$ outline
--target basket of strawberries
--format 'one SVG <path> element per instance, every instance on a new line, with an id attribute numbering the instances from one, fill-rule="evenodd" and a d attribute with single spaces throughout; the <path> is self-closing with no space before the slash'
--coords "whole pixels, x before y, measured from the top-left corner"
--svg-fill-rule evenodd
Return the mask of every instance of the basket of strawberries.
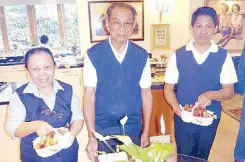
<path id="1" fill-rule="evenodd" d="M 62 128 L 57 128 L 52 131 L 45 136 L 39 137 L 36 138 L 33 142 L 33 147 L 36 152 L 38 156 L 43 157 L 48 157 L 53 155 L 60 151 L 60 150 L 65 149 L 71 146 L 73 142 L 74 138 L 69 131 L 68 128 L 60 127 Z"/>
<path id="2" fill-rule="evenodd" d="M 181 116 L 183 121 L 188 123 L 192 123 L 198 125 L 204 126 L 208 126 L 213 123 L 213 120 L 216 119 L 217 119 L 217 117 L 213 112 L 199 106 L 197 104 L 193 105 L 194 104 L 188 105 L 188 104 L 183 107 L 180 104 L 181 110 L 182 108 Z"/>

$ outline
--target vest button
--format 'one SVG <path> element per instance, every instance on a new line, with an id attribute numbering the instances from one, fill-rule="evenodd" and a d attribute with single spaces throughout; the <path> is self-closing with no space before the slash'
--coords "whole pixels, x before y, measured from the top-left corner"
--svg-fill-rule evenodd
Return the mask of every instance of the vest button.
<path id="1" fill-rule="evenodd" d="M 60 153 L 57 153 L 57 157 L 60 157 Z"/>

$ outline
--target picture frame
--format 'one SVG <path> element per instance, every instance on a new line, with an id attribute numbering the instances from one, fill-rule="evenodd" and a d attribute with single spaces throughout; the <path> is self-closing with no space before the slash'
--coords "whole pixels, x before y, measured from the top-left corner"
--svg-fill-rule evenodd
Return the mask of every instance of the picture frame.
<path id="1" fill-rule="evenodd" d="M 151 35 L 152 39 L 151 43 L 152 41 L 152 50 L 170 50 L 171 46 L 170 45 L 170 24 L 152 24 L 152 30 Z"/>
<path id="2" fill-rule="evenodd" d="M 111 0 L 107 1 L 89 1 L 88 4 L 89 17 L 90 37 L 90 42 L 92 43 L 99 42 L 108 38 L 109 34 L 106 29 L 105 24 L 106 13 L 107 9 L 112 3 L 117 2 L 124 2 L 129 4 L 135 8 L 137 12 L 136 21 L 136 26 L 130 39 L 136 41 L 140 41 L 144 40 L 144 4 L 142 0 L 121 1 L 114 1 Z"/>
<path id="3" fill-rule="evenodd" d="M 228 50 L 229 53 L 241 53 L 243 48 L 244 48 L 245 42 L 245 5 L 244 0 L 228 0 L 230 1 L 224 0 L 205 0 L 205 5 L 211 7 L 215 9 L 218 15 L 218 23 L 213 39 L 217 44 L 219 46 L 224 48 Z M 233 7 L 238 8 L 237 5 L 239 5 L 239 10 L 233 10 Z M 238 11 L 237 15 L 234 13 Z"/>

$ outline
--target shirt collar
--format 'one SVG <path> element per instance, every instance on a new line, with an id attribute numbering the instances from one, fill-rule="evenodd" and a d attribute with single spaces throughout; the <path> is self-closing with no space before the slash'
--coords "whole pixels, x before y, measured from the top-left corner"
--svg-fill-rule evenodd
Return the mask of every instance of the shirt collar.
<path id="1" fill-rule="evenodd" d="M 211 45 L 209 49 L 207 51 L 215 53 L 219 52 L 218 51 L 218 47 L 216 43 L 212 40 L 210 41 Z M 191 51 L 196 50 L 193 43 L 194 43 L 194 40 L 191 40 L 186 46 L 186 51 Z"/>
<path id="2" fill-rule="evenodd" d="M 111 43 L 111 35 L 109 38 L 109 43 L 111 47 L 114 54 L 119 54 L 119 52 L 115 49 Z M 128 47 L 128 42 L 129 42 L 128 40 L 125 48 L 120 54 L 126 54 Z"/>
<path id="3" fill-rule="evenodd" d="M 34 96 L 39 96 L 39 92 L 37 87 L 33 81 L 30 81 L 27 85 L 23 92 L 24 93 L 30 93 L 36 95 Z M 63 87 L 60 85 L 58 81 L 54 79 L 53 82 L 53 88 L 55 93 L 59 92 L 57 91 L 60 90 L 64 91 Z"/>

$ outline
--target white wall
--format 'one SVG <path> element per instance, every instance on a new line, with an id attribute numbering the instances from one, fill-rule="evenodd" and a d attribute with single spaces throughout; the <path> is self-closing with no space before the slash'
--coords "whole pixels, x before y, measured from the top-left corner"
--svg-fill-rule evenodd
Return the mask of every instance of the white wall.
<path id="1" fill-rule="evenodd" d="M 168 54 L 187 43 L 191 38 L 191 34 L 189 29 L 190 16 L 196 8 L 204 5 L 204 0 L 173 0 L 173 5 L 170 11 L 163 15 L 163 23 L 167 23 L 171 24 L 171 49 L 168 51 L 151 51 L 151 24 L 159 24 L 159 13 L 156 9 L 156 4 L 154 0 L 144 0 L 144 41 L 136 41 L 134 42 L 148 50 L 148 52 L 152 52 L 157 58 L 161 54 Z M 93 45 L 90 42 L 88 12 L 88 0 L 77 0 L 78 10 L 79 27 L 80 33 L 80 40 L 82 51 L 85 55 L 87 49 Z"/>

